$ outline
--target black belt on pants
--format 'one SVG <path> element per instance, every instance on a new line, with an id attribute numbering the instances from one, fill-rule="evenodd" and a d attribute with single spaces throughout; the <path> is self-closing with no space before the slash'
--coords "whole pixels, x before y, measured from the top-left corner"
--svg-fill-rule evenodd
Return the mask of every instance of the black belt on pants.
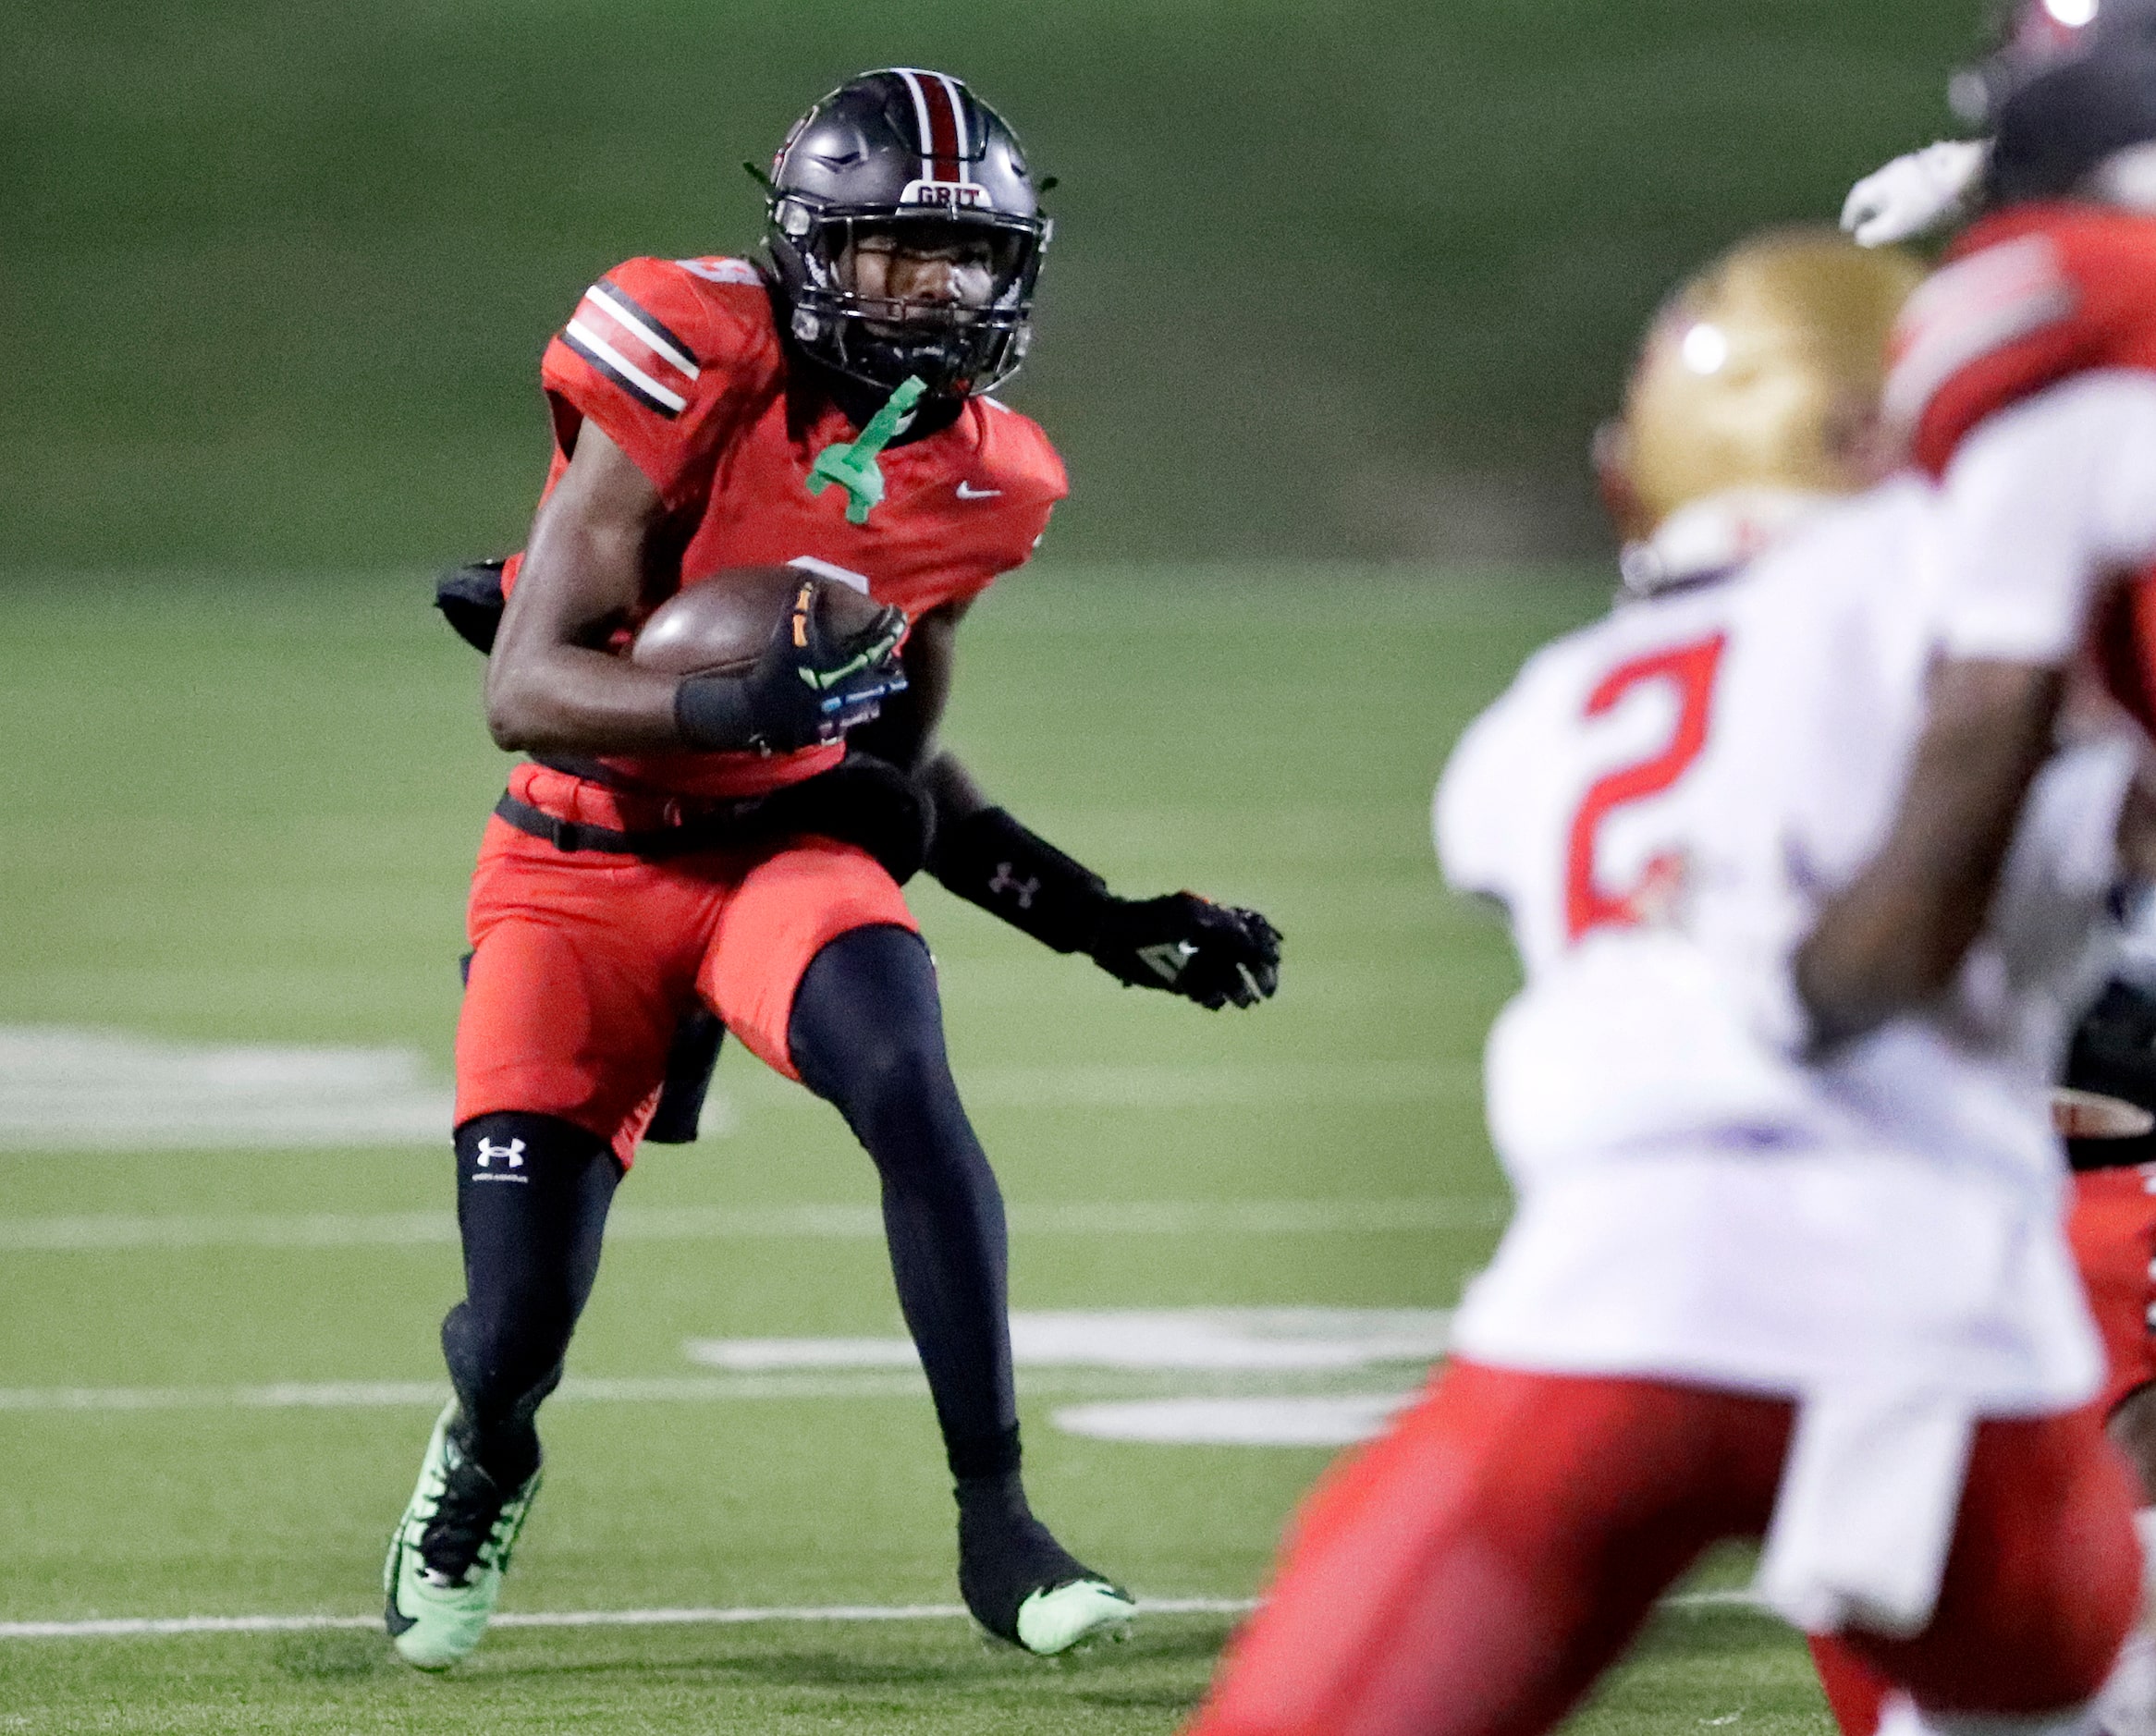
<path id="1" fill-rule="evenodd" d="M 874 857 L 900 886 L 920 871 L 928 850 L 932 809 L 911 778 L 894 765 L 856 752 L 830 770 L 760 796 L 704 811 L 676 825 L 643 830 L 623 830 L 559 818 L 506 792 L 494 810 L 506 823 L 566 852 L 594 852 L 661 861 L 705 851 L 763 848 L 789 836 L 814 835 L 857 846 Z"/>
<path id="2" fill-rule="evenodd" d="M 675 825 L 643 831 L 627 831 L 563 819 L 505 793 L 495 807 L 495 813 L 519 830 L 544 840 L 568 853 L 589 851 L 657 860 L 717 849 L 746 847 L 769 836 L 768 828 L 752 825 L 753 816 L 726 812 L 699 817 Z"/>

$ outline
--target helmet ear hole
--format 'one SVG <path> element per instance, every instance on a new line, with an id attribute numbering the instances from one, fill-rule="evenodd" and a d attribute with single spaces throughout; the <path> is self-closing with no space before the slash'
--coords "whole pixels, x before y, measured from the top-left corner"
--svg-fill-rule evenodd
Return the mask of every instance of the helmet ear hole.
<path id="1" fill-rule="evenodd" d="M 1632 444 L 1628 428 L 1620 418 L 1602 422 L 1590 440 L 1590 456 L 1599 501 L 1618 538 L 1628 543 L 1646 537 L 1655 528 L 1632 476 Z"/>
<path id="2" fill-rule="evenodd" d="M 1894 471 L 1900 460 L 1899 441 L 1890 427 L 1879 397 L 1845 385 L 1835 393 L 1824 409 L 1820 436 L 1823 454 L 1841 472 L 1847 489 L 1855 491 L 1876 485 Z"/>

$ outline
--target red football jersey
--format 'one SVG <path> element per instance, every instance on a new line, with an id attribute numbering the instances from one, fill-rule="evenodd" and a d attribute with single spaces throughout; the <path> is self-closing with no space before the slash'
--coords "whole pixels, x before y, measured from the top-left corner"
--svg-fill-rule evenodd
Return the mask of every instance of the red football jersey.
<path id="1" fill-rule="evenodd" d="M 559 479 L 585 421 L 594 422 L 646 473 L 667 504 L 696 522 L 681 560 L 681 584 L 700 583 L 730 568 L 795 564 L 854 584 L 915 619 L 943 604 L 971 598 L 1027 559 L 1068 487 L 1063 466 L 1042 429 L 1028 417 L 986 397 L 971 399 L 951 426 L 879 455 L 887 492 L 864 525 L 849 522 L 842 488 L 812 496 L 805 483 L 817 453 L 858 432 L 828 400 L 804 426 L 788 391 L 789 368 L 765 281 L 747 260 L 709 257 L 680 261 L 631 259 L 593 285 L 545 351 L 542 372 L 557 448 L 546 487 Z M 844 752 L 836 744 L 768 759 L 751 754 L 676 754 L 606 759 L 609 773 L 640 788 L 685 796 L 750 796 L 831 766 Z"/>
<path id="2" fill-rule="evenodd" d="M 2092 204 L 2020 205 L 1974 225 L 1956 243 L 1944 265 L 1914 295 L 1897 328 L 1888 397 L 1889 411 L 1913 432 L 1914 456 L 1934 476 L 1942 474 L 1964 438 L 1988 417 L 2076 373 L 2102 368 L 2156 369 L 2156 219 Z"/>
<path id="3" fill-rule="evenodd" d="M 2088 202 L 2020 205 L 1977 223 L 1958 240 L 1942 269 L 1913 296 L 1895 335 L 1887 403 L 1890 415 L 1909 431 L 1913 456 L 1933 477 L 1942 476 L 1966 437 L 1991 417 L 2079 373 L 2121 369 L 2156 373 L 2156 218 Z M 2146 724 L 2156 726 L 2156 573 L 2113 590 L 2099 607 L 2090 651 L 2114 693 Z"/>

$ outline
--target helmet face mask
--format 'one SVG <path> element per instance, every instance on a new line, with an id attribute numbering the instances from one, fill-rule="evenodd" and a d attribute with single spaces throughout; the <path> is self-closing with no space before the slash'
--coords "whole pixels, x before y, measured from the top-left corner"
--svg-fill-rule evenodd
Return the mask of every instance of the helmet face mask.
<path id="1" fill-rule="evenodd" d="M 1016 372 L 1029 347 L 1035 283 L 1052 230 L 1013 132 L 957 79 L 933 72 L 894 67 L 863 75 L 827 96 L 796 125 L 774 162 L 769 186 L 766 238 L 793 344 L 812 361 L 848 379 L 888 393 L 911 375 L 944 398 L 962 398 L 988 389 Z M 955 285 L 977 290 L 935 298 L 864 293 L 859 268 L 864 252 L 885 250 L 896 254 L 953 257 Z"/>
<path id="2" fill-rule="evenodd" d="M 1956 107 L 1995 136 L 1988 169 L 1988 192 L 1994 204 L 2089 196 L 2090 179 L 2110 156 L 2156 139 L 2156 0 L 2015 0 L 1994 37 L 1994 52 L 1954 83 Z"/>
<path id="3" fill-rule="evenodd" d="M 2000 111 L 2015 92 L 2049 68 L 2079 52 L 2101 9 L 2101 0 L 1995 0 L 1981 58 L 1957 74 L 1949 91 L 1955 112 L 1966 123 L 1988 130 L 1996 125 Z"/>

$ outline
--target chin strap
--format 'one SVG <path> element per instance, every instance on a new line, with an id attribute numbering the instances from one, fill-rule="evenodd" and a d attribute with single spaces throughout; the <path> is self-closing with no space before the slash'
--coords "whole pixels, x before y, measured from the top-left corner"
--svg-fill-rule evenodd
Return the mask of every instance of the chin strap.
<path id="1" fill-rule="evenodd" d="M 1619 567 L 1627 592 L 1644 597 L 1711 574 L 1725 572 L 1750 561 L 1835 500 L 1831 494 L 1773 486 L 1749 486 L 1724 490 L 1687 503 L 1672 513 L 1650 537 L 1626 544 Z"/>
<path id="2" fill-rule="evenodd" d="M 885 485 L 876 457 L 884 446 L 901 431 L 913 409 L 926 390 L 925 383 L 917 377 L 910 376 L 900 385 L 854 441 L 832 443 L 815 457 L 805 484 L 812 495 L 819 495 L 834 483 L 845 490 L 849 495 L 847 520 L 857 525 L 866 523 L 873 508 L 884 498 Z"/>

